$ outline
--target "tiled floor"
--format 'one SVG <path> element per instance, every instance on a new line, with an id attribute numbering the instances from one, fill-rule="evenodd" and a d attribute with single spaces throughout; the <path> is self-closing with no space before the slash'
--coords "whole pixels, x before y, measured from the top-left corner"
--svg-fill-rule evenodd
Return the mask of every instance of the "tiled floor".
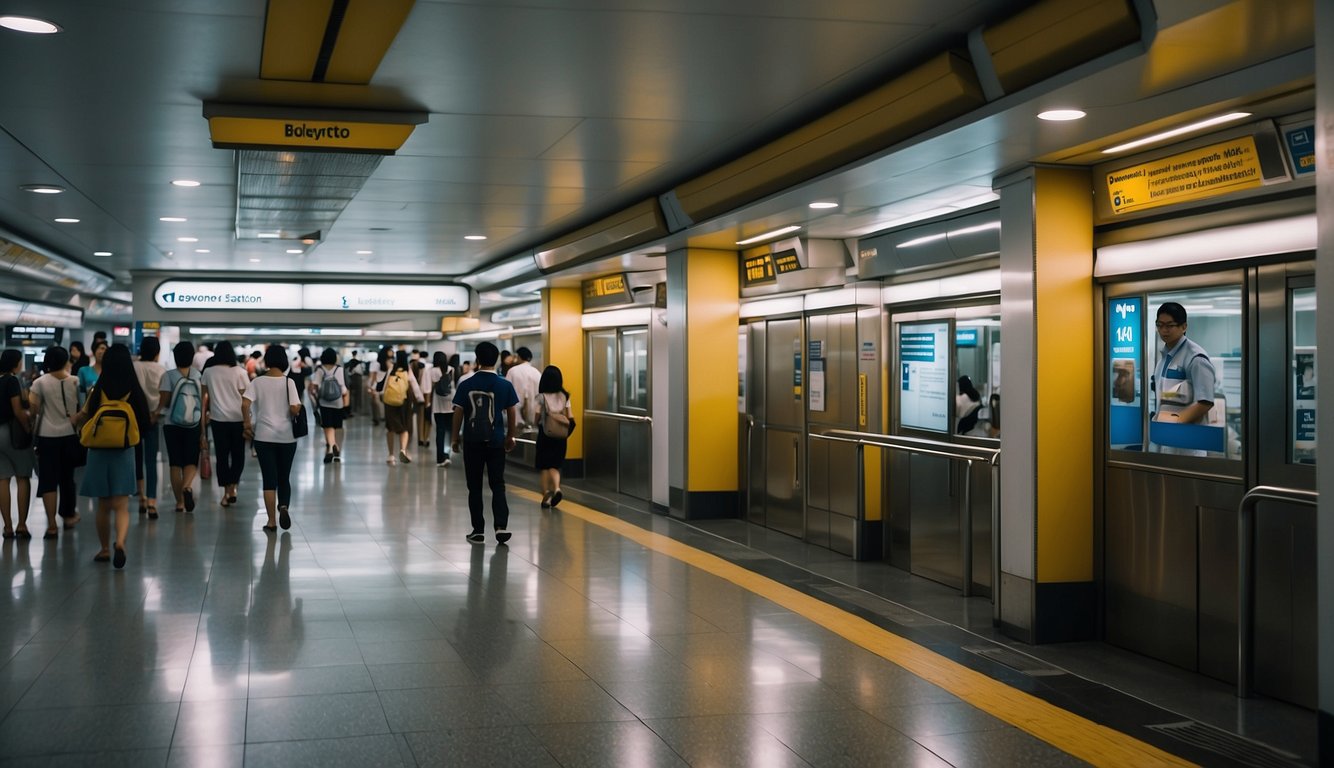
<path id="1" fill-rule="evenodd" d="M 425 449 L 411 466 L 385 466 L 382 434 L 365 419 L 351 421 L 343 465 L 322 465 L 317 435 L 303 441 L 294 473 L 293 528 L 274 536 L 260 531 L 257 465 L 248 464 L 239 507 L 223 510 L 209 487 L 194 514 L 134 519 L 123 572 L 91 561 L 98 547 L 91 516 L 57 542 L 3 543 L 0 572 L 10 586 L 0 610 L 0 765 L 366 766 L 371 765 L 851 765 L 1072 765 L 1080 762 L 803 618 L 724 579 L 650 551 L 602 528 L 514 497 L 510 546 L 469 544 L 462 468 L 437 469 Z"/>

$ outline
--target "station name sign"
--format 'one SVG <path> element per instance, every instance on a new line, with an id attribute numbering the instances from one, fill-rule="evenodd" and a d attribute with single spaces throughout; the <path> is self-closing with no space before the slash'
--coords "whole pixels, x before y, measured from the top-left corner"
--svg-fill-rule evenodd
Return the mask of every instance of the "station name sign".
<path id="1" fill-rule="evenodd" d="M 771 254 L 767 251 L 761 254 L 744 257 L 742 263 L 743 287 L 748 287 L 776 282 L 776 276 Z"/>
<path id="2" fill-rule="evenodd" d="M 603 308 L 631 303 L 632 299 L 624 274 L 619 273 L 583 281 L 582 285 L 583 299 L 583 306 L 584 310 Z"/>
<path id="3" fill-rule="evenodd" d="M 172 310 L 224 309 L 369 311 L 386 312 L 467 312 L 470 306 L 470 292 L 466 286 L 451 285 L 327 283 L 251 283 L 167 280 L 154 289 L 154 300 L 158 308 Z"/>
<path id="4" fill-rule="evenodd" d="M 210 133 L 213 146 L 221 148 L 254 147 L 286 147 L 324 150 L 391 153 L 399 149 L 411 134 L 415 126 L 410 124 L 355 122 L 330 122 L 286 119 L 214 116 L 209 119 Z"/>
<path id="5" fill-rule="evenodd" d="M 1216 196 L 1242 189 L 1261 186 L 1264 179 L 1254 137 L 1244 136 L 1112 171 L 1105 175 L 1108 195 L 1113 213 L 1121 214 Z"/>

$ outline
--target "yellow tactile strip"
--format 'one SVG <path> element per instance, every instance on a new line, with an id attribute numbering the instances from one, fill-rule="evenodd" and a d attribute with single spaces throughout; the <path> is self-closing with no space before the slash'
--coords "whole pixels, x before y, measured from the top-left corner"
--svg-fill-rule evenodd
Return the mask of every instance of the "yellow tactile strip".
<path id="1" fill-rule="evenodd" d="M 559 513 L 593 524 L 631 540 L 648 549 L 673 558 L 724 579 L 795 612 L 851 642 L 940 687 L 981 710 L 1028 733 L 1053 746 L 1094 765 L 1145 768 L 1152 766 L 1188 766 L 1193 764 L 1128 735 L 1089 720 L 991 678 L 797 590 L 678 541 L 566 500 L 560 506 Z M 541 498 L 528 490 L 510 488 L 514 495 L 537 501 Z"/>

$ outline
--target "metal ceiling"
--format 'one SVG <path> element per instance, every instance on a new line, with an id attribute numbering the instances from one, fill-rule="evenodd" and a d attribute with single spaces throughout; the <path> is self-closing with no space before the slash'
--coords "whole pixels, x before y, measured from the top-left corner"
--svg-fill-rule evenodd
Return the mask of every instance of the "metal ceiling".
<path id="1" fill-rule="evenodd" d="M 267 4 L 261 0 L 126 0 L 114 4 L 28 0 L 0 5 L 0 12 L 42 16 L 62 26 L 58 35 L 31 36 L 0 29 L 0 225 L 31 242 L 113 274 L 124 289 L 130 270 L 337 273 L 457 276 L 493 267 L 546 241 L 664 191 L 827 112 L 936 52 L 965 48 L 968 31 L 1029 5 L 1021 0 L 807 0 L 417 1 L 368 86 L 259 80 Z M 1301 81 L 1310 79 L 1309 0 L 1158 0 L 1152 46 L 1105 59 L 1009 97 L 851 167 L 640 250 L 661 252 L 685 244 L 733 248 L 735 240 L 773 225 L 800 223 L 813 237 L 846 238 L 987 198 L 994 176 L 1035 160 L 1087 164 L 1106 140 L 1135 134 L 1223 104 L 1278 99 L 1284 110 L 1302 102 Z M 284 253 L 289 244 L 235 237 L 242 222 L 259 228 L 264 212 L 241 204 L 235 151 L 212 148 L 201 108 L 205 101 L 428 112 L 398 154 L 382 159 L 357 190 L 343 189 L 344 209 L 301 256 Z M 639 252 L 576 269 L 557 281 L 608 268 L 661 268 L 662 261 Z M 1091 118 L 1075 124 L 1037 124 L 1036 108 L 1083 104 Z M 304 210 L 318 209 L 327 178 L 292 196 Z M 64 195 L 35 195 L 18 188 L 31 183 L 59 184 Z M 533 288 L 521 258 L 507 279 Z M 831 214 L 806 208 L 813 198 L 841 202 Z M 182 177 L 203 182 L 192 190 L 169 184 Z"/>

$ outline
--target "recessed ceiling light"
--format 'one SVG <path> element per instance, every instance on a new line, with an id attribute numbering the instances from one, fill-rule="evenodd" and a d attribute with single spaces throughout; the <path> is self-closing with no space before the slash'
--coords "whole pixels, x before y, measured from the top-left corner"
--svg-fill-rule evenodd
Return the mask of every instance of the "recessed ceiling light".
<path id="1" fill-rule="evenodd" d="M 287 249 L 286 252 L 288 254 L 299 254 L 303 253 L 302 249 Z"/>
<path id="2" fill-rule="evenodd" d="M 1042 120 L 1047 121 L 1060 122 L 1078 120 L 1086 116 L 1086 112 L 1076 109 L 1051 109 L 1039 113 L 1037 117 Z"/>
<path id="3" fill-rule="evenodd" d="M 192 237 L 185 236 L 179 237 L 177 239 L 178 242 L 187 243 L 191 243 L 198 242 L 199 239 L 196 237 Z"/>
<path id="4" fill-rule="evenodd" d="M 1250 117 L 1252 113 L 1235 112 L 1193 123 L 1174 129 L 1102 150 L 1103 154 L 1112 154 L 1135 148 L 1209 127 Z"/>
<path id="5" fill-rule="evenodd" d="M 172 185 L 180 187 L 198 187 L 202 183 L 196 180 L 184 179 L 178 179 L 171 182 Z"/>
<path id="6" fill-rule="evenodd" d="M 483 241 L 487 239 L 487 236 L 483 235 L 467 235 L 463 238 L 466 240 L 475 241 Z"/>
<path id="7" fill-rule="evenodd" d="M 736 241 L 735 245 L 748 245 L 802 229 L 800 225 L 791 225 L 757 235 L 740 241 Z"/>
<path id="8" fill-rule="evenodd" d="M 840 203 L 828 201 L 817 201 L 809 204 L 809 208 L 819 210 L 838 208 Z"/>
<path id="9" fill-rule="evenodd" d="M 258 233 L 257 236 L 259 238 L 276 238 L 280 237 L 280 233 Z"/>
<path id="10" fill-rule="evenodd" d="M 262 259 L 256 258 L 251 258 L 250 257 L 249 262 L 254 263 L 260 263 Z"/>
<path id="11" fill-rule="evenodd" d="M 387 227 L 370 227 L 368 231 L 390 231 L 391 228 Z"/>
<path id="12" fill-rule="evenodd" d="M 20 189 L 34 193 L 41 194 L 59 194 L 65 192 L 64 188 L 56 185 L 42 184 L 26 184 L 20 186 Z"/>
<path id="13" fill-rule="evenodd" d="M 161 217 L 158 219 L 162 222 L 173 223 L 179 223 L 188 222 L 187 218 L 183 217 Z"/>
<path id="14" fill-rule="evenodd" d="M 0 17 L 0 26 L 9 29 L 16 31 L 35 34 L 53 34 L 61 31 L 60 27 L 53 23 L 42 19 L 21 16 L 7 15 Z"/>
<path id="15" fill-rule="evenodd" d="M 206 254 L 211 253 L 211 249 L 195 249 L 195 253 L 202 254 Z"/>
<path id="16" fill-rule="evenodd" d="M 374 252 L 370 250 L 359 250 L 355 252 L 359 255 L 370 255 Z"/>
<path id="17" fill-rule="evenodd" d="M 92 254 L 95 256 L 100 256 L 104 257 L 113 255 L 113 253 L 109 251 L 96 251 Z"/>
<path id="18" fill-rule="evenodd" d="M 75 223 L 79 223 L 81 219 L 75 218 L 64 217 L 54 218 L 54 222 L 61 223 L 70 224 Z"/>

